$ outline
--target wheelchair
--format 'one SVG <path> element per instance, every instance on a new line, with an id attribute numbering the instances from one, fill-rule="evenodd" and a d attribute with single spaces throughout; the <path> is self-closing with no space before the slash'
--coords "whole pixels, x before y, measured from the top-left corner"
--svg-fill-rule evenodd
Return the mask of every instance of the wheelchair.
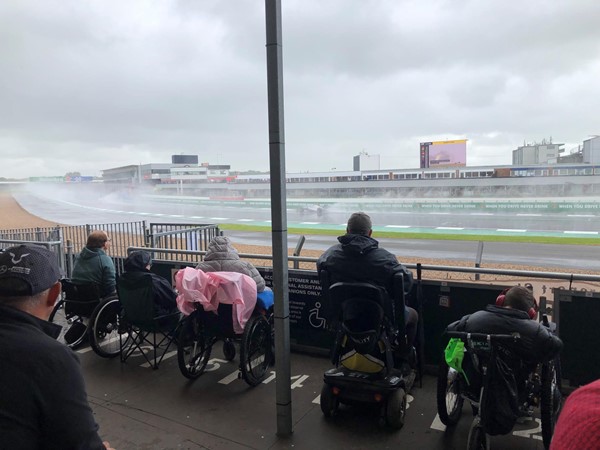
<path id="1" fill-rule="evenodd" d="M 90 345 L 93 351 L 98 355 L 105 358 L 113 358 L 119 355 L 121 351 L 120 344 L 120 340 L 125 331 L 121 324 L 122 306 L 118 298 L 107 298 L 101 302 L 94 310 L 90 318 L 89 334 Z"/>
<path id="2" fill-rule="evenodd" d="M 489 449 L 490 444 L 489 439 L 490 431 L 487 424 L 494 420 L 491 416 L 493 412 L 485 410 L 490 394 L 494 390 L 491 381 L 495 360 L 502 352 L 503 346 L 509 342 L 517 343 L 521 337 L 517 334 L 510 335 L 473 333 L 449 331 L 445 334 L 450 338 L 460 339 L 464 346 L 464 358 L 468 360 L 467 367 L 471 369 L 467 372 L 449 366 L 445 357 L 440 363 L 437 381 L 437 408 L 440 421 L 448 427 L 452 427 L 458 423 L 465 399 L 470 403 L 474 418 L 469 431 L 467 446 L 468 450 L 481 449 Z M 521 386 L 521 390 L 514 402 L 521 414 L 532 415 L 534 407 L 539 407 L 540 411 L 543 446 L 549 449 L 562 400 L 560 389 L 560 360 L 556 357 L 549 361 L 536 365 L 533 371 L 529 370 L 528 375 Z M 519 392 L 519 387 L 515 385 L 512 392 Z M 548 324 L 547 318 L 543 320 Z"/>
<path id="3" fill-rule="evenodd" d="M 218 307 L 217 313 L 205 311 L 199 303 L 195 305 L 195 310 L 182 321 L 177 338 L 177 355 L 178 363 L 181 373 L 188 379 L 195 380 L 203 374 L 211 356 L 212 348 L 218 341 L 223 341 L 223 353 L 226 361 L 232 361 L 236 355 L 236 343 L 239 343 L 239 370 L 238 377 L 243 379 L 249 385 L 253 387 L 258 385 L 266 378 L 268 369 L 274 361 L 273 346 L 274 341 L 273 330 L 273 308 L 258 301 L 250 319 L 245 324 L 243 334 L 236 334 L 233 328 L 232 305 L 220 303 Z"/>
<path id="4" fill-rule="evenodd" d="M 327 315 L 336 334 L 331 354 L 331 362 L 335 367 L 325 372 L 320 398 L 320 407 L 325 417 L 331 417 L 337 414 L 340 404 L 359 405 L 367 403 L 380 406 L 380 422 L 396 429 L 403 428 L 408 394 L 416 378 L 417 356 L 415 348 L 407 346 L 404 319 L 404 301 L 403 280 L 401 275 L 394 276 L 394 298 L 391 302 L 387 292 L 369 283 L 339 282 L 329 286 L 328 273 L 322 272 L 320 276 L 327 307 Z"/>
<path id="5" fill-rule="evenodd" d="M 61 282 L 63 294 L 54 307 L 49 317 L 49 321 L 62 326 L 61 334 L 59 335 L 58 340 L 71 348 L 75 348 L 83 342 L 90 332 L 90 319 L 101 300 L 99 287 L 96 283 L 82 284 L 76 284 L 68 279 L 62 279 Z"/>

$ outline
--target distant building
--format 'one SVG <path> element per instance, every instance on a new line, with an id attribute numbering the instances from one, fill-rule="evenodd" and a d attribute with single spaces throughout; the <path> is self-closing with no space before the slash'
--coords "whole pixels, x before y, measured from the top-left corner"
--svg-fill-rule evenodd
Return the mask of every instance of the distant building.
<path id="1" fill-rule="evenodd" d="M 600 164 L 600 136 L 595 136 L 583 141 L 583 151 L 582 149 L 583 157 L 583 162 L 590 164 Z"/>
<path id="2" fill-rule="evenodd" d="M 380 170 L 380 155 L 370 155 L 366 152 L 362 152 L 358 155 L 354 156 L 353 161 L 353 171 L 368 170 Z"/>
<path id="3" fill-rule="evenodd" d="M 157 184 L 162 182 L 166 179 L 170 179 L 170 171 L 173 166 L 172 164 L 153 164 L 128 165 L 109 169 L 102 170 L 102 175 L 103 181 L 109 183 L 132 184 Z"/>
<path id="4" fill-rule="evenodd" d="M 517 165 L 555 164 L 559 161 L 560 153 L 564 152 L 563 144 L 556 144 L 551 142 L 547 142 L 544 138 L 541 143 L 526 144 L 517 148 L 517 149 L 512 152 L 512 164 Z"/>
<path id="5" fill-rule="evenodd" d="M 132 184 L 151 184 L 153 185 L 162 184 L 200 182 L 210 181 L 211 182 L 218 182 L 227 181 L 229 177 L 230 165 L 210 165 L 207 163 L 203 163 L 199 167 L 197 155 L 172 155 L 172 163 L 155 163 L 124 166 L 102 170 L 102 180 L 107 183 Z"/>

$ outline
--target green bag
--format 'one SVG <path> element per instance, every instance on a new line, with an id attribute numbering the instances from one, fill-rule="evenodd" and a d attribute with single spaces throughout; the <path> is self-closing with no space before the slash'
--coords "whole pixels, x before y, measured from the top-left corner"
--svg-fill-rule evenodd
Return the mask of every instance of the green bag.
<path id="1" fill-rule="evenodd" d="M 448 343 L 446 347 L 444 352 L 445 360 L 449 367 L 454 369 L 461 374 L 462 374 L 467 384 L 471 384 L 470 383 L 467 376 L 462 367 L 462 363 L 464 356 L 465 352 L 465 348 L 464 343 L 461 339 L 457 338 L 451 338 Z"/>

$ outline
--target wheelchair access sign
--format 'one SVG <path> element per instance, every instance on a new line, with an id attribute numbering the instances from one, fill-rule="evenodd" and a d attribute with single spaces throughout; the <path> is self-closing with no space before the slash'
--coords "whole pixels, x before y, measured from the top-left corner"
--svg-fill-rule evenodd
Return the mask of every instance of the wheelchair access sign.
<path id="1" fill-rule="evenodd" d="M 333 343 L 334 334 L 327 330 L 327 321 L 324 314 L 324 306 L 318 274 L 314 271 L 296 270 L 290 270 L 288 274 L 290 321 L 290 337 L 292 346 L 307 348 L 315 348 L 329 351 Z M 267 286 L 272 287 L 273 281 L 273 273 L 271 269 L 258 269 L 265 280 Z"/>

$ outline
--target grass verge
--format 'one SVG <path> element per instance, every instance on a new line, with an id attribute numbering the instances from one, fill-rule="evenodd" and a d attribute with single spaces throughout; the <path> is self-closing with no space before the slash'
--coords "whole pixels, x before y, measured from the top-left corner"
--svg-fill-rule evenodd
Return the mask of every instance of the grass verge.
<path id="1" fill-rule="evenodd" d="M 438 233 L 394 231 L 384 231 L 374 230 L 375 237 L 397 239 L 445 240 L 473 241 L 496 242 L 516 242 L 546 244 L 569 245 L 587 245 L 600 246 L 600 238 L 561 236 L 539 236 L 535 235 L 519 236 L 487 234 L 466 234 Z M 343 230 L 338 229 L 294 228 L 288 228 L 288 234 L 316 235 L 327 235 L 338 236 L 343 234 Z M 242 231 L 270 232 L 271 228 L 267 226 L 246 225 L 234 224 L 222 224 L 218 227 L 223 230 Z"/>

